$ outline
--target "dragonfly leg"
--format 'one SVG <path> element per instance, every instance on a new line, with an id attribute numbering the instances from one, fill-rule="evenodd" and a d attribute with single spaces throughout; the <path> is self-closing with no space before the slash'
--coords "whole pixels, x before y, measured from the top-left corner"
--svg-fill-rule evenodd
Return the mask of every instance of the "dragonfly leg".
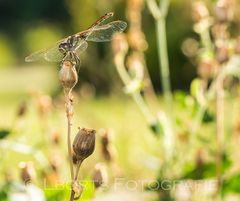
<path id="1" fill-rule="evenodd" d="M 76 66 L 78 67 L 78 71 L 79 73 L 80 66 L 80 62 L 81 64 L 80 59 L 77 54 L 73 53 L 74 59 L 76 62 Z"/>

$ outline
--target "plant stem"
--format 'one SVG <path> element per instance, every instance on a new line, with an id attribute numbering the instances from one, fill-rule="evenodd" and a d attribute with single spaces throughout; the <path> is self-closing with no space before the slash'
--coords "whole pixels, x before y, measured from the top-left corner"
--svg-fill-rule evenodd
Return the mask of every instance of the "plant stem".
<path id="1" fill-rule="evenodd" d="M 72 156 L 71 151 L 72 153 L 71 147 L 71 122 L 68 118 L 68 153 L 70 166 L 71 178 L 71 180 L 74 176 L 73 171 L 73 168 Z"/>
<path id="2" fill-rule="evenodd" d="M 77 182 L 80 168 L 83 161 L 81 160 L 80 159 L 77 165 L 75 174 L 74 178 L 73 183 Z M 71 191 L 70 201 L 73 201 L 75 196 L 75 190 L 74 192 L 73 187 Z"/>
<path id="3" fill-rule="evenodd" d="M 171 88 L 169 70 L 169 65 L 167 49 L 167 44 L 166 29 L 166 25 L 165 18 L 163 17 L 156 19 L 157 33 L 158 51 L 159 57 L 158 55 L 160 66 L 160 76 L 162 84 L 163 93 L 165 104 L 167 107 L 168 111 L 170 111 L 171 110 L 172 100 Z"/>
<path id="4" fill-rule="evenodd" d="M 132 93 L 131 94 L 131 95 L 138 106 L 145 117 L 147 121 L 147 122 L 151 124 L 155 122 L 155 119 L 143 98 L 139 92 L 137 91 Z M 117 55 L 116 57 L 117 62 L 115 62 L 118 73 L 124 84 L 126 87 L 131 81 L 131 79 L 127 72 L 125 67 L 124 65 L 124 61 L 125 55 Z"/>
<path id="5" fill-rule="evenodd" d="M 71 137 L 71 131 L 72 121 L 72 117 L 73 105 L 71 95 L 72 97 L 71 89 L 69 92 L 65 92 L 66 104 L 66 108 L 67 124 L 68 129 L 67 133 L 67 137 L 68 151 L 68 155 L 70 167 L 71 179 L 72 181 L 74 177 L 73 165 L 72 156 Z"/>
<path id="6" fill-rule="evenodd" d="M 217 147 L 216 166 L 216 171 L 218 183 L 218 194 L 220 197 L 221 192 L 222 176 L 222 159 L 223 149 L 224 131 L 224 98 L 223 81 L 223 77 L 219 75 L 216 81 L 216 117 L 217 115 L 216 124 L 216 137 Z"/>

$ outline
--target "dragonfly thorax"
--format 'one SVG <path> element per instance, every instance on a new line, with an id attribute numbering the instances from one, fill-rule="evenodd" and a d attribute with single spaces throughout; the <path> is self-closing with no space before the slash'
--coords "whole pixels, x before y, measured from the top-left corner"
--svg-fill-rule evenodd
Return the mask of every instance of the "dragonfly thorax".
<path id="1" fill-rule="evenodd" d="M 64 42 L 60 43 L 59 47 L 59 51 L 62 53 L 65 53 L 69 51 L 73 51 L 78 47 L 79 43 L 79 39 L 77 37 L 73 36 L 69 36 L 66 41 L 67 42 Z"/>

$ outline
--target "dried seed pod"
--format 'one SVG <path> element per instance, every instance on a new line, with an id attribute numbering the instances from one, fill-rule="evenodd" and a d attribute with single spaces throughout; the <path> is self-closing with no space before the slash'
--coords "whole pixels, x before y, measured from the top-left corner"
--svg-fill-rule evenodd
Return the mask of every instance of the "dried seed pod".
<path id="1" fill-rule="evenodd" d="M 78 159 L 77 156 L 73 150 L 72 152 L 72 160 L 74 165 L 76 165 L 78 163 Z"/>
<path id="2" fill-rule="evenodd" d="M 107 170 L 106 172 L 106 167 L 104 165 L 100 164 L 96 164 L 94 169 L 94 173 L 93 174 L 92 179 L 94 183 L 95 188 L 99 188 L 99 187 L 107 184 L 108 179 Z"/>
<path id="3" fill-rule="evenodd" d="M 78 161 L 83 160 L 90 156 L 93 152 L 95 148 L 95 135 L 96 131 L 93 129 L 80 128 L 79 131 L 75 137 L 73 144 L 73 150 L 75 153 L 78 160 Z"/>
<path id="4" fill-rule="evenodd" d="M 67 91 L 71 90 L 77 83 L 78 79 L 78 76 L 76 71 L 75 66 L 72 62 L 68 61 L 63 61 L 60 72 L 59 73 L 59 78 L 62 84 L 63 88 Z"/>

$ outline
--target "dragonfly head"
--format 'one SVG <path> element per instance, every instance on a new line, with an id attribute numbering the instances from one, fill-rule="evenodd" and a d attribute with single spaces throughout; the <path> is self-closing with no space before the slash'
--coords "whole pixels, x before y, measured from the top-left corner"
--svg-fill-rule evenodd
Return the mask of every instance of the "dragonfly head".
<path id="1" fill-rule="evenodd" d="M 60 43 L 59 47 L 59 51 L 64 54 L 68 51 L 69 51 L 70 48 L 68 43 L 66 42 L 62 42 L 64 43 Z"/>

